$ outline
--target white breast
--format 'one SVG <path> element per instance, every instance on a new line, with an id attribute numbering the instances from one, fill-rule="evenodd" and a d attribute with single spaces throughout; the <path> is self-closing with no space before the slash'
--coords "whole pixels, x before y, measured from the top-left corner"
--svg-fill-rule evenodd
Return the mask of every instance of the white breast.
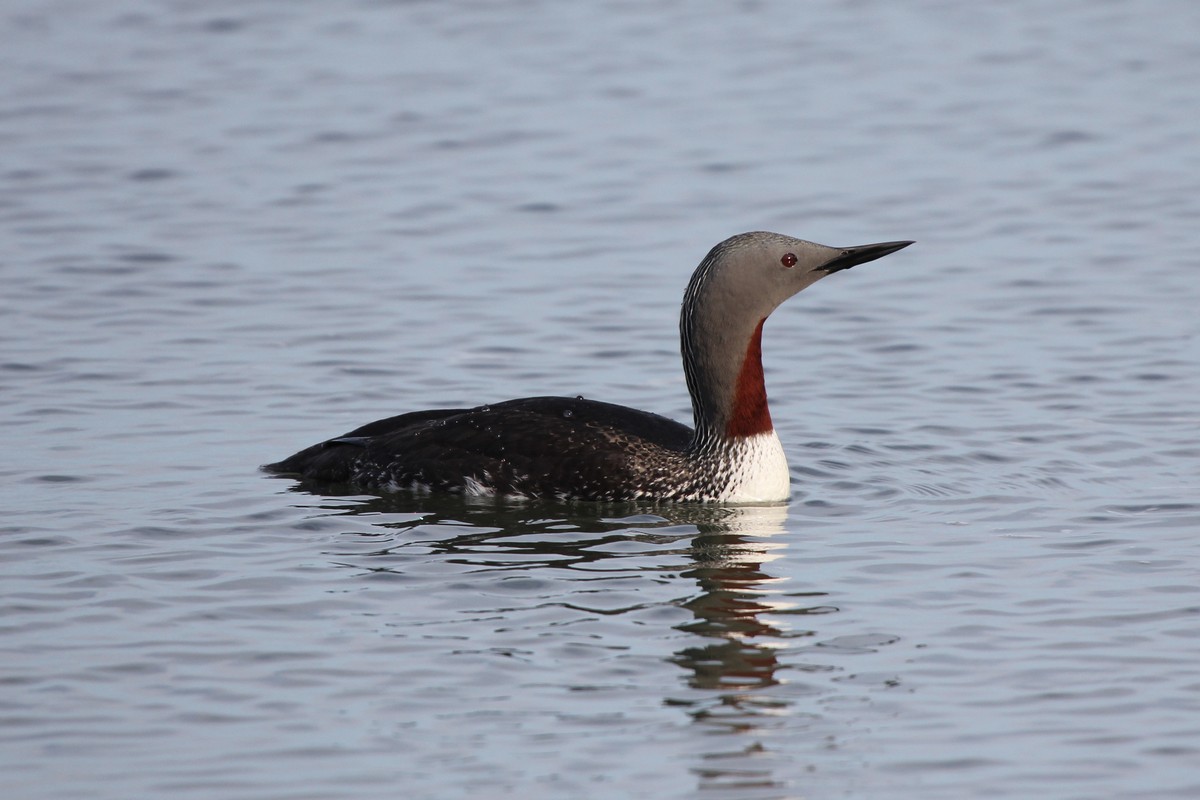
<path id="1" fill-rule="evenodd" d="M 726 489 L 718 496 L 718 501 L 736 503 L 777 502 L 786 500 L 790 495 L 790 476 L 783 447 L 775 431 L 771 431 L 738 440 L 728 451 L 730 478 Z"/>

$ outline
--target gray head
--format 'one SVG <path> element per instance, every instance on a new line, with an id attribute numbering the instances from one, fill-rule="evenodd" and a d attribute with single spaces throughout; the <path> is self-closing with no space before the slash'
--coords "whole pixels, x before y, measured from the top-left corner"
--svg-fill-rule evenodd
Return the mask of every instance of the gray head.
<path id="1" fill-rule="evenodd" d="M 750 232 L 734 236 L 715 246 L 693 274 L 684 301 L 716 306 L 710 310 L 723 317 L 727 314 L 750 318 L 754 324 L 767 316 L 784 301 L 826 275 L 877 259 L 909 245 L 912 241 L 900 241 L 841 248 L 828 246 L 771 232 Z"/>
<path id="2" fill-rule="evenodd" d="M 721 431 L 731 413 L 740 374 L 750 348 L 755 359 L 762 323 L 781 303 L 827 275 L 880 258 L 913 243 L 898 241 L 850 247 L 832 247 L 769 232 L 752 232 L 734 236 L 715 246 L 696 269 L 685 293 L 680 323 L 685 370 L 692 395 L 698 435 L 706 427 Z"/>

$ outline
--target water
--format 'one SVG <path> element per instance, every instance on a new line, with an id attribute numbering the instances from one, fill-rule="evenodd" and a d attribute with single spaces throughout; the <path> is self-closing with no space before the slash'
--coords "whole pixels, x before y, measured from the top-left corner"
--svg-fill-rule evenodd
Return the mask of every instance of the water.
<path id="1" fill-rule="evenodd" d="M 1019 2 L 984 8 L 935 3 L 710 4 L 71 2 L 4 4 L 0 96 L 0 426 L 0 559 L 0 766 L 10 798 L 666 797 L 671 798 L 1192 798 L 1200 795 L 1200 453 L 1197 219 L 1198 6 Z M 680 293 L 695 262 L 720 238 L 766 228 L 840 245 L 913 238 L 913 248 L 819 283 L 773 316 L 764 339 L 768 386 L 797 491 L 787 508 L 715 509 L 522 505 L 306 494 L 254 467 L 363 422 L 406 410 L 553 392 L 619 402 L 688 419 L 674 331 Z"/>

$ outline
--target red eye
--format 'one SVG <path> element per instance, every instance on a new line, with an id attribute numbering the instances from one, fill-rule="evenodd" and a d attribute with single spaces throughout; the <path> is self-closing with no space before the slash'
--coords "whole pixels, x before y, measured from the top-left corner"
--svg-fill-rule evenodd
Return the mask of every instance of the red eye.
<path id="1" fill-rule="evenodd" d="M 785 267 L 789 268 L 794 267 L 798 260 L 795 254 L 789 252 L 781 258 L 781 264 Z"/>

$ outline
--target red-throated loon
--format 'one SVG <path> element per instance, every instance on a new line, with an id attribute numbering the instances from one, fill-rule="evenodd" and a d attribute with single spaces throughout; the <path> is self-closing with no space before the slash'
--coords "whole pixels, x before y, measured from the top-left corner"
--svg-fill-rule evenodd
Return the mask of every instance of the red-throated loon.
<path id="1" fill-rule="evenodd" d="M 319 482 L 350 484 L 365 488 L 509 495 L 556 499 L 751 503 L 785 501 L 790 493 L 788 466 L 768 409 L 761 359 L 761 338 L 764 321 L 778 305 L 826 275 L 883 257 L 913 243 L 905 240 L 838 249 L 765 231 L 736 235 L 715 246 L 694 271 L 683 298 L 680 325 L 683 365 L 693 408 L 694 430 L 662 416 L 621 406 L 578 398 L 534 397 L 469 408 L 419 411 L 377 421 L 306 449 L 263 469 Z"/>

